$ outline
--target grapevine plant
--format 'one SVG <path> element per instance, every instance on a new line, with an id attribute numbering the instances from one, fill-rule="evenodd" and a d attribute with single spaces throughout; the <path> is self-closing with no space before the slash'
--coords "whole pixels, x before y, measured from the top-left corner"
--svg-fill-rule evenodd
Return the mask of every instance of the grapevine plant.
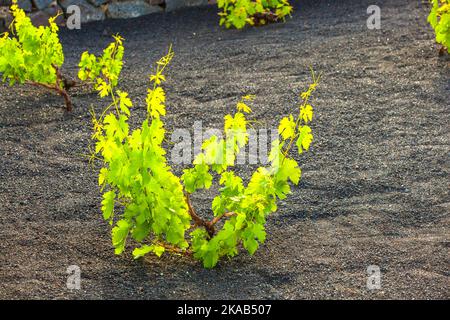
<path id="1" fill-rule="evenodd" d="M 445 52 L 445 47 L 450 54 L 450 0 L 432 0 L 432 8 L 430 13 L 428 17 L 428 21 L 433 28 L 435 32 L 436 38 L 436 42 L 442 44 L 441 53 Z"/>
<path id="2" fill-rule="evenodd" d="M 23 84 L 25 83 L 46 88 L 56 92 L 64 98 L 67 110 L 72 111 L 72 103 L 68 91 L 71 87 L 75 85 L 74 81 L 63 76 L 61 72 L 61 67 L 64 61 L 63 49 L 58 36 L 58 32 L 59 28 L 55 22 L 57 16 L 49 18 L 49 26 L 35 27 L 22 9 L 18 7 L 17 0 L 13 0 L 13 3 L 10 9 L 14 19 L 10 27 L 10 33 L 6 32 L 0 36 L 0 74 L 3 74 L 2 81 L 4 82 L 8 81 L 10 86 L 18 83 Z"/>
<path id="3" fill-rule="evenodd" d="M 271 22 L 284 21 L 286 16 L 290 15 L 293 9 L 287 0 L 217 0 L 218 8 L 222 10 L 219 14 L 220 18 L 220 25 L 224 24 L 228 29 L 232 26 L 238 29 L 242 28 L 247 24 L 252 25 L 263 25 Z"/>
<path id="4" fill-rule="evenodd" d="M 97 83 L 96 90 L 104 97 L 109 97 L 110 103 L 100 115 L 92 113 L 94 150 L 91 158 L 100 162 L 98 182 L 103 193 L 101 207 L 103 218 L 112 225 L 112 244 L 117 255 L 123 253 L 130 238 L 136 246 L 132 252 L 135 259 L 150 253 L 160 256 L 165 252 L 190 255 L 201 261 L 206 268 L 213 268 L 221 257 L 234 257 L 241 245 L 252 255 L 266 239 L 265 227 L 267 216 L 277 210 L 277 201 L 285 198 L 290 192 L 292 184 L 298 185 L 301 173 L 298 163 L 289 155 L 295 146 L 300 154 L 309 149 L 313 138 L 309 124 L 313 117 L 313 109 L 309 101 L 312 94 L 316 89 L 319 79 L 314 76 L 314 81 L 301 96 L 302 101 L 295 113 L 281 119 L 279 129 L 280 137 L 273 143 L 269 157 L 270 165 L 256 169 L 247 184 L 233 170 L 237 154 L 244 149 L 248 141 L 247 128 L 249 124 L 247 117 L 252 111 L 248 103 L 255 97 L 247 95 L 238 102 L 236 111 L 224 117 L 224 139 L 214 135 L 202 143 L 202 152 L 196 155 L 192 167 L 185 169 L 180 177 L 174 174 L 168 162 L 163 144 L 166 132 L 164 117 L 166 113 L 166 93 L 161 84 L 166 80 L 165 71 L 174 55 L 172 50 L 157 62 L 155 72 L 149 76 L 150 84 L 146 99 L 146 117 L 136 129 L 130 129 L 129 121 L 133 104 L 127 92 L 117 89 L 117 80 L 120 70 L 117 58 L 123 55 L 123 38 L 117 37 L 103 56 L 98 58 L 88 53 L 83 54 L 80 73 L 81 78 L 88 76 Z M 219 194 L 212 200 L 211 219 L 206 219 L 197 214 L 191 201 L 191 194 L 203 189 L 208 189 L 216 182 L 220 185 Z M 116 69 L 108 70 L 111 65 Z"/>

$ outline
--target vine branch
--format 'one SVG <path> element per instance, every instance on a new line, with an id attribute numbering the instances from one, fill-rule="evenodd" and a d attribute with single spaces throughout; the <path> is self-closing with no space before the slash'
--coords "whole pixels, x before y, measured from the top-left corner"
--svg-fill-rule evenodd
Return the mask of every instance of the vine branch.
<path id="1" fill-rule="evenodd" d="M 45 83 L 38 82 L 32 81 L 28 81 L 25 83 L 36 86 L 42 87 L 54 91 L 64 98 L 65 103 L 67 111 L 71 112 L 73 109 L 73 104 L 70 96 L 68 92 L 71 89 L 75 87 L 80 87 L 91 83 L 82 83 L 72 79 L 62 74 L 60 69 L 57 65 L 52 65 L 55 70 L 56 74 L 56 83 L 53 85 Z"/>
<path id="2" fill-rule="evenodd" d="M 188 206 L 188 211 L 190 215 L 194 221 L 194 223 L 193 227 L 197 226 L 202 227 L 204 227 L 208 234 L 211 239 L 215 234 L 216 233 L 215 226 L 222 218 L 228 218 L 233 216 L 237 214 L 233 212 L 227 212 L 222 215 L 214 217 L 211 221 L 206 220 L 202 218 L 198 215 L 193 207 L 191 202 L 189 193 L 185 192 L 186 202 Z"/>
<path id="3" fill-rule="evenodd" d="M 56 83 L 53 85 L 45 83 L 38 82 L 32 81 L 27 81 L 27 83 L 35 86 L 39 86 L 47 89 L 55 91 L 64 98 L 65 103 L 66 107 L 66 110 L 70 112 L 73 110 L 73 105 L 70 97 L 65 87 L 60 83 L 69 83 L 69 80 L 63 77 L 61 73 L 59 68 L 55 65 L 53 65 L 54 70 L 55 68 L 56 76 Z M 76 82 L 70 79 L 72 88 Z"/>
<path id="4" fill-rule="evenodd" d="M 237 214 L 233 212 L 227 212 L 222 215 L 214 217 L 209 223 L 209 224 L 213 226 L 223 218 L 225 218 L 223 217 L 227 218 L 231 217 Z"/>
<path id="5" fill-rule="evenodd" d="M 172 245 L 165 243 L 161 241 L 159 241 L 158 240 L 157 245 L 164 247 L 164 249 L 173 253 L 182 255 L 187 256 L 193 255 L 191 250 L 184 250 Z"/>

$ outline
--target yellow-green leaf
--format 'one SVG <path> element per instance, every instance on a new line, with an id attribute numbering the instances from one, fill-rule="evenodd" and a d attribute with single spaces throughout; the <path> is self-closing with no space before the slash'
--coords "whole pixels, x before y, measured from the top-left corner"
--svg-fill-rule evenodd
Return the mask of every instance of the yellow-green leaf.
<path id="1" fill-rule="evenodd" d="M 302 154 L 303 150 L 308 150 L 312 142 L 313 138 L 313 136 L 311 132 L 311 128 L 309 126 L 305 125 L 300 128 L 300 134 L 298 139 L 297 140 L 296 144 L 298 148 L 298 152 Z"/>
<path id="2" fill-rule="evenodd" d="M 284 117 L 280 122 L 278 130 L 280 135 L 282 136 L 283 140 L 286 140 L 295 136 L 295 132 L 296 124 L 292 115 L 290 115 L 288 119 L 288 117 Z"/>

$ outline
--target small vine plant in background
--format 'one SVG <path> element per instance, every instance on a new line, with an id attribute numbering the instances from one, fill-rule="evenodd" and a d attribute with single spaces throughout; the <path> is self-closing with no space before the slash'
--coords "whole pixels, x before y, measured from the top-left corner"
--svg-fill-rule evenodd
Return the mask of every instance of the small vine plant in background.
<path id="1" fill-rule="evenodd" d="M 217 0 L 218 8 L 222 10 L 219 14 L 220 18 L 220 25 L 224 25 L 228 28 L 233 27 L 240 29 L 247 25 L 264 25 L 271 22 L 285 21 L 285 17 L 291 14 L 293 9 L 287 0 Z"/>
<path id="2" fill-rule="evenodd" d="M 61 70 L 64 60 L 63 48 L 59 40 L 58 33 L 59 29 L 55 22 L 57 16 L 49 18 L 49 27 L 35 27 L 24 11 L 18 7 L 17 0 L 14 0 L 10 10 L 14 19 L 10 27 L 10 32 L 6 32 L 0 36 L 0 72 L 3 82 L 8 81 L 9 85 L 11 86 L 17 83 L 22 84 L 29 84 L 45 88 L 54 91 L 63 97 L 68 111 L 72 111 L 72 102 L 68 92 L 70 88 L 76 85 L 74 81 L 62 75 Z"/>
<path id="3" fill-rule="evenodd" d="M 449 54 L 450 52 L 450 0 L 432 0 L 432 8 L 430 13 L 428 17 L 428 21 L 433 28 L 435 32 L 436 42 L 442 45 L 440 52 L 442 55 L 446 49 Z"/>
<path id="4" fill-rule="evenodd" d="M 165 71 L 174 56 L 172 49 L 156 63 L 156 71 L 149 76 L 150 84 L 146 99 L 146 117 L 137 128 L 130 128 L 129 121 L 133 104 L 128 93 L 117 88 L 117 79 L 120 72 L 118 59 L 123 55 L 123 39 L 117 36 L 114 43 L 105 50 L 103 57 L 98 58 L 88 53 L 83 54 L 79 76 L 83 79 L 90 76 L 96 85 L 96 89 L 102 97 L 109 97 L 110 103 L 100 115 L 93 114 L 93 141 L 95 145 L 91 159 L 100 165 L 98 182 L 103 194 L 101 209 L 104 219 L 112 225 L 112 243 L 116 254 L 122 254 L 128 245 L 134 247 L 132 253 L 135 259 L 151 253 L 159 257 L 166 252 L 191 256 L 201 261 L 206 268 L 213 268 L 222 257 L 235 257 L 242 246 L 251 256 L 266 239 L 265 225 L 269 214 L 277 211 L 277 201 L 286 198 L 291 191 L 291 186 L 299 183 L 301 170 L 291 154 L 295 147 L 300 154 L 309 149 L 313 139 L 309 124 L 313 118 L 313 108 L 309 101 L 320 80 L 313 75 L 313 82 L 306 91 L 301 94 L 301 102 L 294 113 L 282 118 L 279 125 L 279 138 L 273 142 L 269 157 L 270 165 L 258 168 L 246 183 L 234 170 L 236 156 L 245 148 L 249 138 L 247 130 L 251 109 L 248 104 L 254 97 L 250 95 L 243 97 L 237 104 L 235 112 L 224 117 L 224 137 L 213 136 L 203 141 L 201 152 L 195 156 L 192 167 L 184 169 L 182 176 L 175 175 L 167 159 L 163 143 L 166 133 L 164 118 L 166 114 L 166 93 L 162 85 L 166 81 Z M 210 218 L 205 218 L 197 213 L 190 196 L 199 190 L 211 188 L 214 183 L 219 185 L 219 192 L 211 201 Z"/>

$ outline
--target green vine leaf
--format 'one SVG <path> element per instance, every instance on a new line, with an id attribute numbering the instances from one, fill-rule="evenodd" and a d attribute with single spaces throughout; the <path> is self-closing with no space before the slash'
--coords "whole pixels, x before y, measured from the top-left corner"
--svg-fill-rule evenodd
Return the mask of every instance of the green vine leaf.
<path id="1" fill-rule="evenodd" d="M 124 249 L 126 243 L 126 239 L 128 235 L 130 226 L 128 222 L 125 220 L 119 220 L 116 225 L 112 230 L 112 243 L 115 249 L 115 253 L 118 254 L 122 253 Z"/>
<path id="2" fill-rule="evenodd" d="M 300 154 L 304 151 L 303 150 L 307 151 L 312 143 L 313 139 L 312 131 L 310 127 L 305 125 L 300 128 L 300 132 L 299 137 L 297 140 L 296 145 Z"/>

